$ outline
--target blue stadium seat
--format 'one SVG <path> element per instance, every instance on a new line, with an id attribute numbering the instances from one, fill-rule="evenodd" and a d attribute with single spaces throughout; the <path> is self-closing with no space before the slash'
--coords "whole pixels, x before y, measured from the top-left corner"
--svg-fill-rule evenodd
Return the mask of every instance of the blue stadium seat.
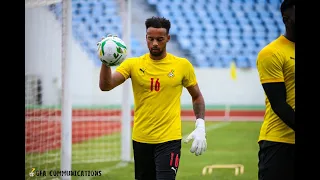
<path id="1" fill-rule="evenodd" d="M 263 5 L 267 3 L 267 1 L 265 0 L 255 0 L 256 3 L 260 5 Z"/>
<path id="2" fill-rule="evenodd" d="M 148 3 L 151 5 L 156 5 L 158 2 L 158 0 L 148 0 Z"/>
<path id="3" fill-rule="evenodd" d="M 249 60 L 247 56 L 239 55 L 241 56 L 237 56 L 235 59 L 235 60 L 237 67 L 242 68 L 246 68 L 250 66 Z"/>
<path id="4" fill-rule="evenodd" d="M 255 11 L 261 13 L 259 12 L 264 12 L 266 9 L 266 4 L 264 3 L 258 3 L 260 4 L 256 4 L 255 3 L 254 8 Z M 264 1 L 266 0 L 262 0 Z"/>
<path id="5" fill-rule="evenodd" d="M 196 53 L 202 48 L 204 54 L 208 54 L 207 57 L 195 57 L 194 64 L 200 66 L 205 66 L 209 65 L 215 67 L 228 67 L 228 63 L 235 57 L 240 57 L 236 61 L 241 66 L 254 67 L 256 55 L 262 47 L 284 32 L 284 28 L 279 8 L 281 0 L 249 0 L 233 1 L 212 0 L 208 1 L 200 0 L 196 1 L 196 3 L 192 0 L 174 1 L 170 0 L 148 0 L 149 4 L 155 6 L 159 14 L 169 18 L 176 27 L 172 29 L 171 34 L 176 36 L 181 48 L 187 52 Z M 200 42 L 199 39 L 205 39 Z M 197 48 L 193 48 L 196 44 Z"/>
<path id="6" fill-rule="evenodd" d="M 252 2 L 245 2 L 243 6 L 242 7 L 244 8 L 242 8 L 244 12 L 250 12 L 254 10 L 254 3 Z"/>
<path id="7" fill-rule="evenodd" d="M 238 25 L 238 21 L 237 18 L 233 17 L 231 18 L 225 19 L 228 26 L 229 25 Z"/>
<path id="8" fill-rule="evenodd" d="M 283 0 L 268 0 L 268 3 L 273 6 L 278 7 L 279 7 L 282 1 Z"/>
<path id="9" fill-rule="evenodd" d="M 277 32 L 269 32 L 267 37 L 268 37 L 269 40 L 271 40 L 279 37 L 281 34 Z"/>
<path id="10" fill-rule="evenodd" d="M 255 11 L 250 11 L 245 13 L 247 19 L 248 18 L 259 18 L 259 13 Z"/>
<path id="11" fill-rule="evenodd" d="M 240 38 L 244 41 L 242 42 L 245 43 L 249 41 L 253 41 L 253 40 L 255 36 L 253 33 L 242 33 L 242 37 Z"/>
<path id="12" fill-rule="evenodd" d="M 190 39 L 186 38 L 179 38 L 178 41 L 182 49 L 187 50 L 191 48 L 192 48 L 192 44 Z"/>
<path id="13" fill-rule="evenodd" d="M 214 11 L 209 13 L 209 17 L 212 19 L 218 19 L 222 16 L 220 12 L 218 11 Z"/>
<path id="14" fill-rule="evenodd" d="M 240 52 L 244 47 L 244 44 L 242 40 L 240 39 L 232 38 L 231 42 L 232 46 L 232 51 L 236 53 Z"/>
<path id="15" fill-rule="evenodd" d="M 267 41 L 266 40 L 261 38 L 262 39 L 257 39 L 255 40 L 258 45 L 259 49 L 266 45 L 267 45 Z"/>
<path id="16" fill-rule="evenodd" d="M 170 14 L 171 12 L 169 9 L 165 8 L 164 9 L 160 9 L 158 10 L 160 14 L 160 16 L 166 17 L 170 17 L 172 15 Z"/>
<path id="17" fill-rule="evenodd" d="M 235 15 L 233 11 L 230 11 L 230 9 L 221 9 L 220 11 L 223 18 L 227 19 L 225 20 L 229 19 L 233 19 Z"/>
<path id="18" fill-rule="evenodd" d="M 246 18 L 240 18 L 242 19 L 238 19 L 239 26 L 241 27 L 245 26 L 250 25 L 250 20 Z"/>
<path id="19" fill-rule="evenodd" d="M 238 26 L 237 28 L 231 29 L 230 28 L 229 35 L 232 40 L 234 38 L 241 39 L 242 35 L 240 27 Z"/>
<path id="20" fill-rule="evenodd" d="M 240 1 L 233 1 L 231 2 L 230 3 L 230 9 L 231 9 L 235 12 L 243 11 L 242 10 L 243 3 Z"/>
<path id="21" fill-rule="evenodd" d="M 235 15 L 238 19 L 242 19 L 246 18 L 246 16 L 245 12 L 241 10 L 242 11 L 235 11 Z"/>
<path id="22" fill-rule="evenodd" d="M 264 40 L 267 36 L 268 35 L 266 31 L 257 31 L 254 33 L 254 37 L 257 38 L 264 38 Z"/>
<path id="23" fill-rule="evenodd" d="M 211 60 L 210 61 L 211 68 L 212 67 L 221 68 L 225 68 L 226 65 L 221 61 L 219 57 L 213 56 L 207 59 Z"/>
<path id="24" fill-rule="evenodd" d="M 96 55 L 96 43 L 100 40 L 102 36 L 106 36 L 108 33 L 117 34 L 118 36 L 122 34 L 122 25 L 117 22 L 121 22 L 121 15 L 117 14 L 119 6 L 118 2 L 115 0 L 108 0 L 108 3 L 101 1 L 76 1 L 72 1 L 73 11 L 72 10 L 73 18 L 72 24 L 73 30 L 73 35 L 76 40 L 94 61 L 95 64 L 99 65 L 101 64 Z M 131 49 L 137 49 L 132 54 L 136 55 L 140 55 L 145 52 L 145 49 L 141 48 L 141 44 L 137 43 L 138 42 L 133 36 L 132 41 Z M 61 19 L 61 11 L 62 7 L 61 3 L 57 3 L 57 4 L 49 6 L 49 10 L 53 12 L 60 21 Z"/>
<path id="25" fill-rule="evenodd" d="M 251 68 L 255 68 L 256 66 L 256 62 L 257 54 L 254 55 L 250 54 L 252 55 L 247 55 L 249 63 L 249 65 Z"/>
<path id="26" fill-rule="evenodd" d="M 229 67 L 229 66 L 234 59 L 235 61 L 234 56 L 226 54 L 223 55 L 220 55 L 220 60 L 224 67 Z"/>
<path id="27" fill-rule="evenodd" d="M 266 29 L 263 24 L 263 21 L 260 19 L 256 19 L 256 22 L 252 21 L 250 22 L 252 22 L 251 26 L 252 26 L 254 30 L 255 28 L 255 32 L 260 31 L 266 31 Z"/>
<path id="28" fill-rule="evenodd" d="M 210 34 L 211 33 L 215 30 L 215 26 L 214 25 L 210 23 L 207 23 L 203 25 L 202 26 L 205 31 L 204 33 Z"/>
<path id="29" fill-rule="evenodd" d="M 224 39 L 228 38 L 229 32 L 228 33 L 227 29 L 220 28 L 222 29 L 219 29 L 216 33 L 217 38 L 220 39 Z"/>
<path id="30" fill-rule="evenodd" d="M 242 28 L 242 32 L 246 34 L 253 34 L 254 32 L 253 26 L 252 26 L 248 24 L 247 25 L 243 25 Z"/>
<path id="31" fill-rule="evenodd" d="M 207 61 L 207 59 L 206 55 L 202 54 L 197 54 L 196 58 L 197 56 L 196 60 L 198 64 L 201 64 L 201 67 L 210 67 L 209 61 Z"/>

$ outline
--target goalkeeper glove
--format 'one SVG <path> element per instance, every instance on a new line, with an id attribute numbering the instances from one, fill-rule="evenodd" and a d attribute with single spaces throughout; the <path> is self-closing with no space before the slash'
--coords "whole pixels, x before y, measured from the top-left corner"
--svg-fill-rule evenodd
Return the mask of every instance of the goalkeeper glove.
<path id="1" fill-rule="evenodd" d="M 196 156 L 200 155 L 204 152 L 206 151 L 207 146 L 205 128 L 205 122 L 203 119 L 199 118 L 196 121 L 195 125 L 196 127 L 194 131 L 188 135 L 189 136 L 185 139 L 185 143 L 187 143 L 191 140 L 193 139 L 192 145 L 190 149 L 191 154 L 192 153 L 195 153 Z"/>
<path id="2" fill-rule="evenodd" d="M 97 44 L 98 48 L 101 44 L 101 41 L 105 39 L 106 37 L 104 36 L 102 36 L 101 39 Z M 119 37 L 116 35 L 108 34 L 107 37 L 115 37 Z"/>

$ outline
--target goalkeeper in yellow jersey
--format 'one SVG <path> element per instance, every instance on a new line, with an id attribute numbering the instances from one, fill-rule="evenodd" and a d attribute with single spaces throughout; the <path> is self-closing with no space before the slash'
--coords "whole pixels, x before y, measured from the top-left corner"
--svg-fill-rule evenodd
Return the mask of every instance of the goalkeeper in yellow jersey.
<path id="1" fill-rule="evenodd" d="M 259 167 L 258 175 L 260 180 L 293 180 L 294 178 L 295 141 L 295 0 L 284 0 L 281 6 L 281 11 L 284 24 L 286 29 L 285 34 L 280 36 L 261 50 L 258 55 L 257 60 L 257 68 L 259 73 L 260 81 L 266 95 L 266 110 L 263 123 L 261 128 L 258 142 L 260 147 L 258 155 L 259 159 L 258 167 Z"/>
<path id="2" fill-rule="evenodd" d="M 100 76 L 100 89 L 103 91 L 109 91 L 121 84 L 129 78 L 131 78 L 134 97 L 134 123 L 132 137 L 135 168 L 135 180 L 174 180 L 178 169 L 181 152 L 181 141 L 182 137 L 180 112 L 181 114 L 180 99 L 183 87 L 185 87 L 191 95 L 195 117 L 195 130 L 186 138 L 186 142 L 193 140 L 190 151 L 196 155 L 200 155 L 205 151 L 207 146 L 205 134 L 205 123 L 204 119 L 205 109 L 205 103 L 203 97 L 199 88 L 193 66 L 187 59 L 175 56 L 166 52 L 166 45 L 170 38 L 169 30 L 171 25 L 169 20 L 157 17 L 153 17 L 145 20 L 146 32 L 146 41 L 150 52 L 138 57 L 128 58 L 117 67 L 116 71 L 112 73 L 110 68 L 104 64 L 101 65 Z"/>

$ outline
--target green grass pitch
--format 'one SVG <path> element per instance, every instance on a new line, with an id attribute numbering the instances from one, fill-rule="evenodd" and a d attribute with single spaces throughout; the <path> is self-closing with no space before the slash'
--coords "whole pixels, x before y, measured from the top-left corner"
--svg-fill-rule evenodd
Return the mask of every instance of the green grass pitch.
<path id="1" fill-rule="evenodd" d="M 207 139 L 208 149 L 203 155 L 199 156 L 192 155 L 189 151 L 191 144 L 182 144 L 182 153 L 176 180 L 257 180 L 258 146 L 257 141 L 261 124 L 262 122 L 249 122 L 206 122 L 207 134 Z M 94 177 L 72 177 L 72 180 L 134 180 L 134 168 L 133 163 L 122 164 L 117 161 L 115 162 L 87 163 L 85 164 L 73 164 L 71 169 L 84 170 L 102 170 L 102 176 Z M 214 169 L 212 174 L 202 175 L 202 169 L 206 166 L 215 164 L 240 164 L 244 165 L 244 173 L 237 176 L 235 176 L 234 169 Z M 182 125 L 183 129 L 183 135 L 187 135 L 194 130 L 194 121 L 184 121 Z M 104 141 L 105 139 L 111 137 L 102 137 L 97 139 L 75 144 L 73 144 L 73 153 L 82 147 L 89 147 L 83 145 L 84 143 L 93 144 L 93 141 Z M 55 163 L 47 164 L 47 166 L 53 169 L 59 169 Z M 37 179 L 34 177 L 29 177 L 30 170 L 26 169 L 26 179 Z M 29 163 L 30 157 L 26 154 L 26 167 L 30 167 Z M 59 150 L 52 151 L 52 155 L 60 151 Z M 54 179 L 53 177 L 41 178 L 42 179 Z M 119 135 L 115 134 L 113 138 L 119 138 Z"/>

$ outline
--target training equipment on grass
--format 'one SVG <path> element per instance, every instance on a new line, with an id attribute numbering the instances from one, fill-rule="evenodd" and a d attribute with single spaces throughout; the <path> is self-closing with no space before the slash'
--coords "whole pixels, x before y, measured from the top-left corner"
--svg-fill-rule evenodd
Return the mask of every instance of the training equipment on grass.
<path id="1" fill-rule="evenodd" d="M 205 166 L 202 171 L 202 175 L 206 175 L 208 171 L 208 174 L 211 174 L 214 168 L 215 169 L 226 169 L 228 168 L 235 169 L 235 176 L 237 176 L 240 174 L 238 173 L 243 174 L 244 172 L 244 166 L 241 164 L 216 164 L 218 165 L 213 165 Z"/>

